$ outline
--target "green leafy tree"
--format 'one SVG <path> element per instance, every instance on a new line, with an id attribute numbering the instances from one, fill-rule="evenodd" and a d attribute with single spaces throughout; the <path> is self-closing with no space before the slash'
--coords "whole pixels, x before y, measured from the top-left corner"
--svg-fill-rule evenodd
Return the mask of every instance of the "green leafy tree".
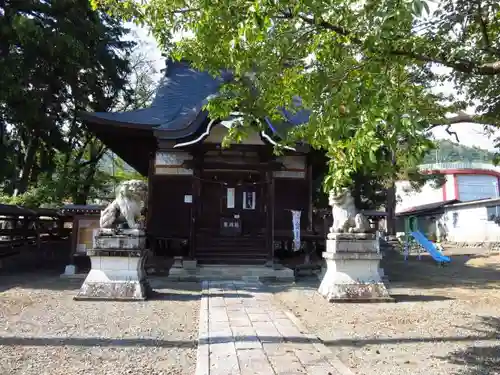
<path id="1" fill-rule="evenodd" d="M 124 39 L 127 31 L 118 19 L 104 12 L 92 10 L 87 0 L 68 0 L 15 2 L 17 1 L 0 1 L 0 26 L 2 33 L 0 40 L 0 88 L 0 188 L 3 193 L 0 201 L 35 206 L 42 204 L 59 205 L 64 201 L 84 204 L 88 200 L 99 196 L 114 177 L 99 169 L 99 164 L 108 149 L 88 131 L 78 117 L 78 111 L 128 110 L 142 108 L 150 102 L 155 86 L 153 79 L 155 72 L 151 61 L 139 52 L 132 51 L 136 41 Z"/>
<path id="2" fill-rule="evenodd" d="M 57 174 L 64 183 L 70 175 L 70 164 L 76 165 L 71 157 L 88 153 L 92 155 L 85 161 L 95 166 L 103 149 L 95 139 L 86 134 L 84 126 L 78 121 L 77 112 L 81 110 L 109 110 L 123 94 L 130 70 L 127 57 L 134 43 L 120 40 L 126 31 L 118 20 L 100 11 L 93 11 L 87 0 L 58 0 L 49 2 L 34 0 L 22 2 L 5 0 L 0 2 L 0 26 L 2 33 L 0 44 L 0 88 L 0 127 L 2 135 L 0 147 L 0 155 L 6 162 L 0 166 L 0 176 L 3 181 L 10 181 L 2 186 L 7 194 L 21 194 L 36 186 L 42 174 L 50 175 L 55 172 L 58 152 L 66 155 L 64 169 Z"/>
<path id="3" fill-rule="evenodd" d="M 160 42 L 175 56 L 189 59 L 196 67 L 216 73 L 222 69 L 232 69 L 235 79 L 222 88 L 219 96 L 207 105 L 213 117 L 224 118 L 236 109 L 245 114 L 241 127 L 233 131 L 235 137 L 245 126 L 262 127 L 261 119 L 269 115 L 276 121 L 283 120 L 278 108 L 293 107 L 294 98 L 301 97 L 300 107 L 312 111 L 308 124 L 290 132 L 285 143 L 305 138 L 314 148 L 324 150 L 330 159 L 325 185 L 327 189 L 351 185 L 353 175 L 363 170 L 369 170 L 384 178 L 397 175 L 392 156 L 402 150 L 410 158 L 421 159 L 431 146 L 424 133 L 436 123 L 444 120 L 445 106 L 438 104 L 445 98 L 430 93 L 427 64 L 435 60 L 422 52 L 434 52 L 438 61 L 439 49 L 424 35 L 420 36 L 415 30 L 418 17 L 426 7 L 425 3 L 414 1 L 283 1 L 270 2 L 262 0 L 250 1 L 155 1 L 147 2 L 94 0 L 94 4 L 103 6 L 111 13 L 149 25 Z M 172 46 L 172 32 L 188 31 L 192 34 Z M 457 65 L 451 61 L 446 65 Z"/>
<path id="4" fill-rule="evenodd" d="M 329 170 L 324 180 L 325 190 L 353 185 L 354 177 L 358 174 L 389 182 L 389 189 L 394 191 L 394 181 L 401 173 L 404 166 L 411 170 L 433 147 L 427 136 L 432 127 L 446 125 L 449 133 L 453 133 L 449 125 L 458 122 L 477 122 L 496 125 L 499 119 L 500 31 L 500 6 L 498 1 L 440 0 L 432 8 L 423 0 L 330 0 L 280 0 L 271 2 L 266 0 L 218 0 L 143 1 L 92 0 L 95 5 L 129 20 L 148 25 L 162 45 L 172 56 L 189 59 L 195 67 L 217 73 L 222 69 L 232 69 L 235 79 L 221 88 L 220 95 L 206 106 L 214 118 L 223 118 L 236 110 L 244 114 L 241 126 L 232 130 L 229 135 L 238 140 L 245 132 L 245 127 L 263 127 L 262 120 L 266 115 L 278 122 L 283 118 L 278 108 L 294 108 L 294 98 L 301 97 L 300 107 L 311 111 L 309 123 L 288 133 L 285 143 L 304 139 L 315 148 L 324 151 L 329 159 Z M 443 82 L 452 82 L 462 100 L 433 93 L 431 88 Z M 461 111 L 472 104 L 478 104 L 476 116 L 470 116 Z M 432 67 L 440 65 L 449 69 L 445 74 L 437 74 Z M 171 43 L 173 34 L 185 32 L 179 43 Z M 449 112 L 459 114 L 451 119 L 444 116 Z M 391 193 L 389 206 L 393 207 L 395 194 Z"/>

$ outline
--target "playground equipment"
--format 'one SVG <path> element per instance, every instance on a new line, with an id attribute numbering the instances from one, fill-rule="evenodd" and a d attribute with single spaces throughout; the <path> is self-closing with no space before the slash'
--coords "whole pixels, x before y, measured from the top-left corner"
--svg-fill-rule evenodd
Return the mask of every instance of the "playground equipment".
<path id="1" fill-rule="evenodd" d="M 410 232 L 410 235 L 415 241 L 419 246 L 418 250 L 419 250 L 418 256 L 419 260 L 421 255 L 420 252 L 420 247 L 426 250 L 431 256 L 434 260 L 440 264 L 448 263 L 452 260 L 447 256 L 443 255 L 441 250 L 437 246 L 437 245 L 430 241 L 422 232 L 418 231 Z M 410 245 L 409 241 L 406 241 L 404 249 L 404 255 L 406 261 L 409 255 Z"/>

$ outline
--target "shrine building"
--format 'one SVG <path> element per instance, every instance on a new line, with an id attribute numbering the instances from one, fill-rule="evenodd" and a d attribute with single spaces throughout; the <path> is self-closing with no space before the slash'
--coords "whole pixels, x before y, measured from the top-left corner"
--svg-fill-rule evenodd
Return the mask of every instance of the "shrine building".
<path id="1" fill-rule="evenodd" d="M 216 94 L 225 77 L 213 78 L 210 74 L 193 69 L 187 62 L 167 61 L 166 68 L 155 98 L 148 108 L 126 112 L 105 112 L 85 113 L 81 115 L 89 130 L 127 163 L 149 179 L 149 197 L 146 229 L 154 251 L 170 256 L 181 255 L 200 264 L 231 264 L 262 265 L 272 263 L 277 242 L 307 237 L 312 231 L 312 168 L 309 145 L 300 144 L 287 148 L 282 156 L 273 155 L 273 148 L 287 130 L 307 121 L 307 112 L 290 113 L 284 110 L 285 123 L 275 124 L 264 118 L 265 130 L 248 135 L 243 141 L 223 150 L 220 143 L 230 127 L 230 122 L 211 119 L 203 108 L 210 96 Z M 292 211 L 300 211 L 300 222 L 296 212 L 295 235 Z"/>

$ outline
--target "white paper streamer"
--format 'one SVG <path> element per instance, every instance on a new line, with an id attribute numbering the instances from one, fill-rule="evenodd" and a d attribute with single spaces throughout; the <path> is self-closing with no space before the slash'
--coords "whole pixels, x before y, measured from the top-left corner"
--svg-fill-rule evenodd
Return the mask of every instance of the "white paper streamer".
<path id="1" fill-rule="evenodd" d="M 291 210 L 292 214 L 293 233 L 293 237 L 294 251 L 299 251 L 301 246 L 300 231 L 300 223 L 301 211 L 297 210 Z"/>

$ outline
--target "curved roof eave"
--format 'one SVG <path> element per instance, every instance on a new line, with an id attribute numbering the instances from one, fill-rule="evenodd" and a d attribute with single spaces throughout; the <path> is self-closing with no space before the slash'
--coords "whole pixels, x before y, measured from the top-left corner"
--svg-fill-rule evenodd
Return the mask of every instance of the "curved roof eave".
<path id="1" fill-rule="evenodd" d="M 128 114 L 128 112 L 119 113 L 97 112 L 79 112 L 78 115 L 83 121 L 95 124 L 105 125 L 107 126 L 124 127 L 138 129 L 150 129 L 154 128 L 158 126 L 158 124 L 150 123 L 140 123 L 132 122 L 125 116 L 116 116 L 123 114 Z"/>
<path id="2" fill-rule="evenodd" d="M 208 124 L 208 112 L 204 110 L 200 110 L 196 112 L 193 111 L 192 115 L 188 118 L 188 122 L 189 121 L 185 127 L 178 129 L 173 129 L 161 127 L 154 128 L 154 132 L 155 136 L 159 139 L 166 140 L 178 140 L 183 138 L 187 138 L 197 133 L 201 128 L 203 124 Z M 183 117 L 183 123 L 185 120 Z"/>
<path id="3" fill-rule="evenodd" d="M 264 119 L 267 126 L 271 131 L 271 135 L 264 131 L 263 134 L 268 141 L 274 145 L 278 143 L 277 141 L 273 139 L 273 135 L 280 139 L 286 139 L 289 131 L 294 128 L 305 124 L 309 121 L 310 111 L 305 109 L 298 110 L 297 112 L 292 112 L 284 108 L 280 110 L 284 118 L 286 120 L 278 123 L 273 123 L 269 117 L 267 117 Z M 306 144 L 308 148 L 307 141 L 297 143 L 293 150 L 303 149 Z"/>
<path id="4" fill-rule="evenodd" d="M 216 95 L 223 81 L 228 80 L 227 75 L 221 74 L 221 77 L 215 78 L 207 72 L 195 70 L 185 61 L 174 61 L 168 60 L 166 67 L 166 71 L 160 82 L 154 99 L 150 106 L 146 108 L 127 112 L 83 112 L 79 114 L 83 120 L 108 126 L 117 126 L 144 129 L 154 129 L 163 130 L 158 134 L 167 134 L 183 136 L 192 132 L 194 126 L 203 124 L 203 119 L 197 122 L 197 119 L 205 117 L 203 107 L 213 95 Z"/>

